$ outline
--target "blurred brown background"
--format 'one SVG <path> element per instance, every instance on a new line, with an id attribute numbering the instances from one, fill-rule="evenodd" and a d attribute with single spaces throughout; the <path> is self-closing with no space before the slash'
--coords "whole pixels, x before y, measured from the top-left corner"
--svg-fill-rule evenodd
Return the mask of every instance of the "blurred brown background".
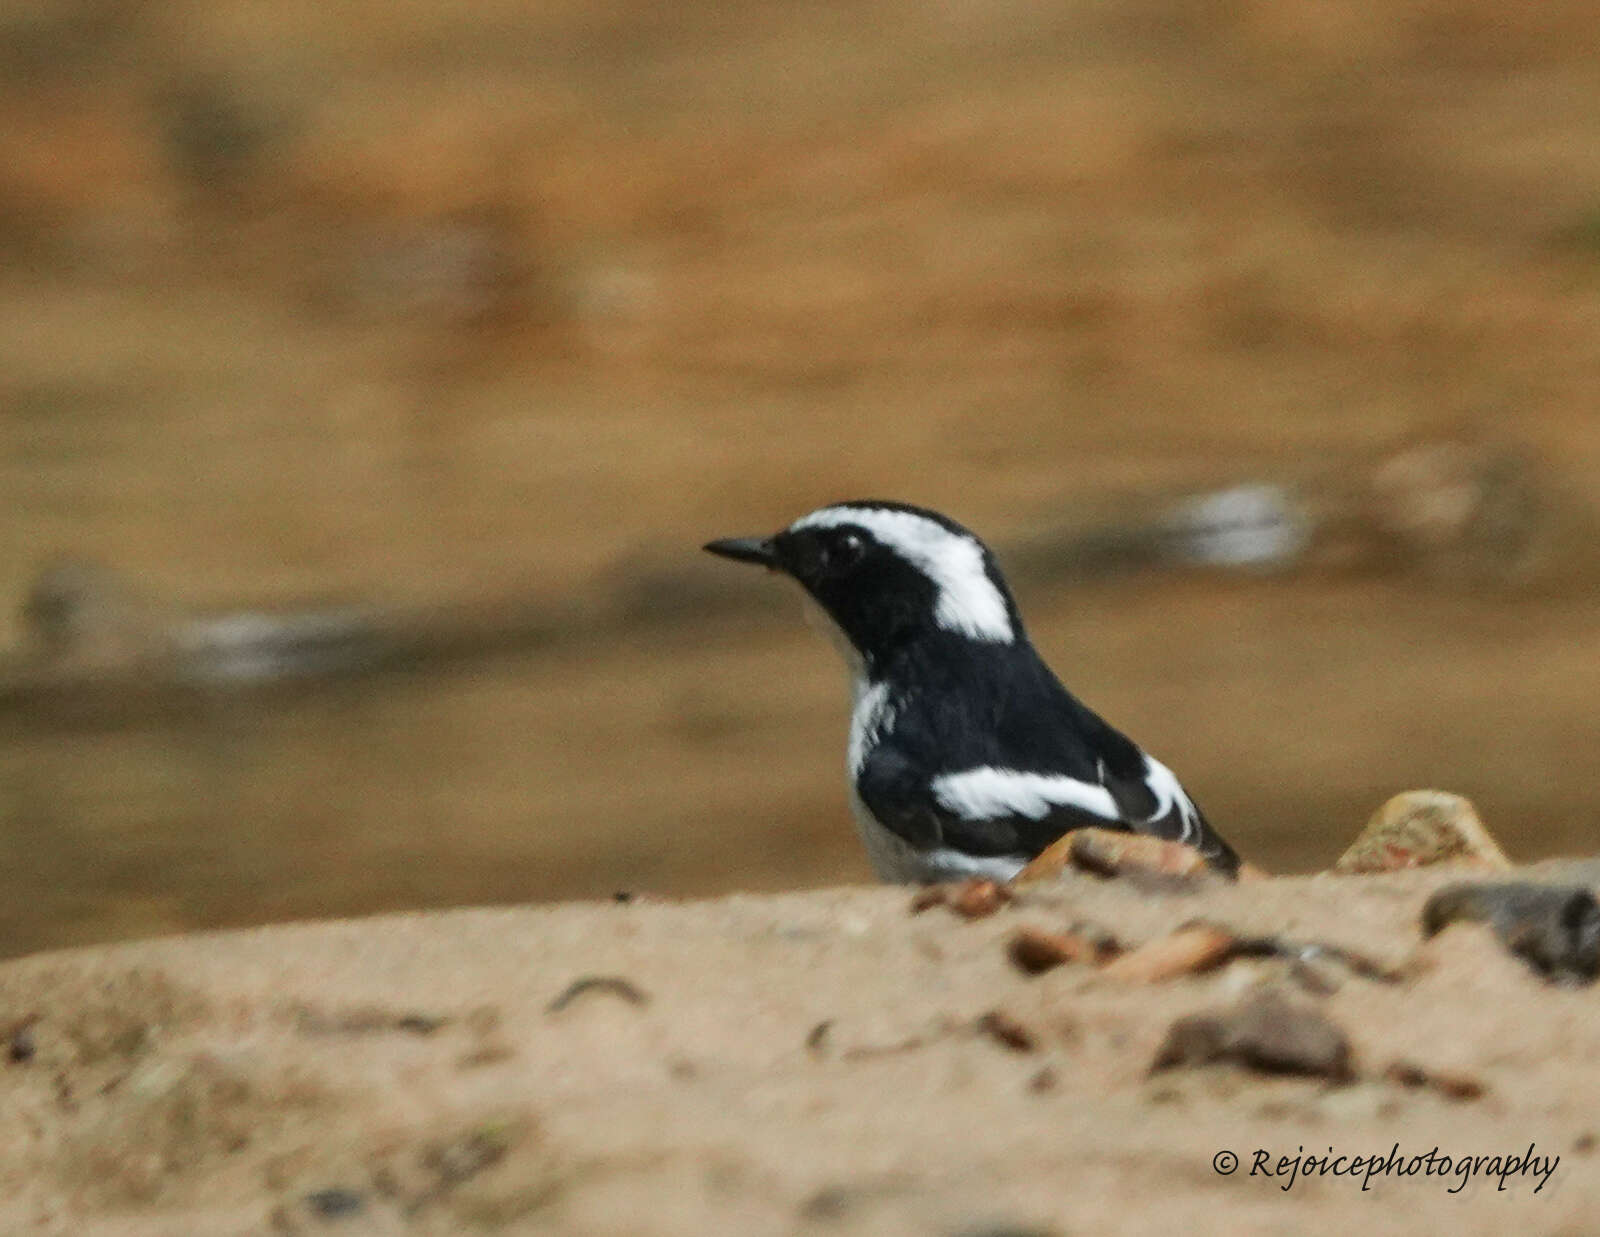
<path id="1" fill-rule="evenodd" d="M 712 536 L 767 531 L 830 499 L 891 496 L 945 509 L 1003 545 L 1167 493 L 1344 468 L 1411 437 L 1467 426 L 1525 448 L 1562 501 L 1592 501 L 1600 450 L 1600 19 L 1590 4 L 1335 0 L 742 4 L 49 0 L 0 14 L 0 591 L 19 606 L 42 559 L 61 551 L 101 560 L 174 609 L 345 598 L 424 606 L 523 595 L 550 602 L 632 584 L 635 611 L 684 604 L 658 584 Z M 212 691 L 139 712 L 13 705 L 0 716 L 0 954 L 129 934 L 386 908 L 599 895 L 621 888 L 697 893 L 866 879 L 843 795 L 845 686 L 833 652 L 784 604 L 665 625 L 614 623 L 587 641 L 285 691 Z M 1169 762 L 1246 854 L 1275 870 L 1325 865 L 1391 791 L 1431 784 L 1470 794 L 1515 857 L 1594 849 L 1595 605 L 1582 537 L 1538 583 L 1376 567 L 1258 577 L 1132 571 L 1061 588 L 1019 581 L 1037 641 L 1071 686 Z"/>

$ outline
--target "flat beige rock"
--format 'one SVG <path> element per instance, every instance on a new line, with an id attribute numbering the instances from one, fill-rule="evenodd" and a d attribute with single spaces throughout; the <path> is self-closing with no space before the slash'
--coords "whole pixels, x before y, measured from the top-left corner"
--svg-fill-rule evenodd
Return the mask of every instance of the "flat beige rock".
<path id="1" fill-rule="evenodd" d="M 1109 877 L 1137 874 L 1178 877 L 1199 876 L 1212 871 L 1196 849 L 1182 843 L 1124 830 L 1090 827 L 1070 830 L 1032 860 L 1013 880 L 1020 885 L 1049 879 L 1066 870 L 1075 869 Z"/>

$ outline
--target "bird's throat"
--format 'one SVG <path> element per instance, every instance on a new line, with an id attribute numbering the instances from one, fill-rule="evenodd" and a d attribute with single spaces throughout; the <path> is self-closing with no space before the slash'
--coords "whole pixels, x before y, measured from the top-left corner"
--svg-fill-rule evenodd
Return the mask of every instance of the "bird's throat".
<path id="1" fill-rule="evenodd" d="M 823 607 L 808 595 L 803 595 L 803 610 L 808 625 L 819 632 L 833 644 L 844 661 L 853 685 L 862 682 L 865 677 L 865 660 L 844 632 Z"/>

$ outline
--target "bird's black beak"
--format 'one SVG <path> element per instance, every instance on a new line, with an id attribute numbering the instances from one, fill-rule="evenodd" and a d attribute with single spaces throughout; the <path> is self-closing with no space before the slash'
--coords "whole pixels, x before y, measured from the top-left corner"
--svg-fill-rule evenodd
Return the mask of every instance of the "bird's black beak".
<path id="1" fill-rule="evenodd" d="M 707 543 L 703 548 L 712 554 L 738 561 L 754 563 L 774 569 L 779 565 L 775 548 L 771 538 L 750 537 L 721 539 Z"/>

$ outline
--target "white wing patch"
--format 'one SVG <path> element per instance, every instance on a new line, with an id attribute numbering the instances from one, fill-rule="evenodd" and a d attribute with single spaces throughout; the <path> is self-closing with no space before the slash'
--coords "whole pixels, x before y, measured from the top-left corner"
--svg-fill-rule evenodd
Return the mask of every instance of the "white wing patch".
<path id="1" fill-rule="evenodd" d="M 935 778 L 931 785 L 935 799 L 942 807 L 971 821 L 1016 816 L 1039 820 L 1058 807 L 1073 807 L 1112 822 L 1122 822 L 1132 825 L 1152 823 L 1176 811 L 1182 823 L 1181 841 L 1194 842 L 1200 838 L 1199 812 L 1169 768 L 1152 757 L 1146 756 L 1146 785 L 1156 800 L 1154 809 L 1144 821 L 1128 820 L 1119 809 L 1108 787 L 1061 775 L 1048 775 L 984 766 Z"/>
<path id="2" fill-rule="evenodd" d="M 1182 833 L 1179 840 L 1187 843 L 1199 841 L 1200 831 L 1198 810 L 1170 769 L 1154 758 L 1145 754 L 1146 784 L 1156 799 L 1156 807 L 1148 819 L 1152 821 L 1160 819 L 1176 808 L 1182 821 Z"/>
<path id="3" fill-rule="evenodd" d="M 1014 633 L 1005 598 L 985 570 L 983 546 L 972 537 L 952 532 L 937 522 L 911 512 L 866 507 L 838 506 L 813 511 L 790 526 L 794 530 L 855 525 L 865 529 L 925 574 L 938 587 L 935 620 L 941 628 L 987 642 L 1012 643 Z"/>
<path id="4" fill-rule="evenodd" d="M 1110 821 L 1118 821 L 1121 815 L 1108 788 L 1061 775 L 1046 775 L 992 767 L 981 767 L 957 773 L 941 775 L 933 780 L 932 789 L 936 800 L 942 807 L 969 820 L 981 820 L 1020 815 L 1032 819 L 1041 819 L 1058 807 L 1074 807 Z"/>
<path id="5" fill-rule="evenodd" d="M 891 703 L 888 685 L 880 682 L 868 685 L 863 681 L 857 681 L 847 749 L 847 763 L 852 784 L 859 774 L 872 750 L 880 739 L 893 725 L 895 711 Z"/>

